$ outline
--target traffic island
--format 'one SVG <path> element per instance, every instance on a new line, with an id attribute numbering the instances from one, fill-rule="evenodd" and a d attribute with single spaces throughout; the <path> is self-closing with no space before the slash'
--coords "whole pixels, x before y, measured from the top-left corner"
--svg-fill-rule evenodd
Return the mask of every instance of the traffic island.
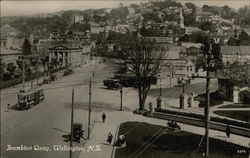
<path id="1" fill-rule="evenodd" d="M 202 141 L 203 136 L 179 130 L 175 130 L 165 127 L 151 124 L 143 122 L 127 122 L 120 125 L 118 135 L 125 135 L 126 143 L 126 147 L 121 148 L 117 148 L 115 152 L 115 158 L 126 158 L 130 157 L 145 158 L 151 158 L 155 157 L 160 158 L 167 158 L 165 157 L 177 158 L 181 157 L 184 158 L 203 157 L 204 153 L 205 145 L 205 141 Z M 210 157 L 217 158 L 247 158 L 248 154 L 247 152 L 248 148 L 212 138 L 210 138 Z M 244 153 L 240 151 L 247 151 Z"/>

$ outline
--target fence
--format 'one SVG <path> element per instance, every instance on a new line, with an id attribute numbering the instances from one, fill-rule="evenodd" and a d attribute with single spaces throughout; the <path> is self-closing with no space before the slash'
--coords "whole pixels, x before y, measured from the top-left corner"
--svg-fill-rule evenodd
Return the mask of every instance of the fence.
<path id="1" fill-rule="evenodd" d="M 9 88 L 9 87 L 17 85 L 22 83 L 22 77 L 18 77 L 20 78 L 16 78 L 9 80 L 5 81 L 1 80 L 0 83 L 0 89 L 2 89 Z M 39 72 L 37 73 L 33 73 L 29 75 L 26 74 L 25 79 L 25 81 L 30 81 L 35 79 L 38 78 L 42 77 L 44 74 L 43 72 Z M 54 73 L 65 69 L 67 67 L 61 67 L 59 68 L 58 68 L 50 70 L 50 73 Z"/>
<path id="2" fill-rule="evenodd" d="M 184 116 L 172 114 L 159 112 L 154 112 L 153 115 L 153 117 L 161 119 L 170 120 L 174 120 L 178 122 L 179 122 L 196 126 L 200 127 L 204 127 L 205 125 L 204 120 L 197 118 L 195 118 Z M 250 137 L 250 132 L 249 128 L 245 128 L 236 126 L 234 125 L 230 125 L 231 131 L 231 133 L 238 135 L 244 136 L 246 137 Z M 214 121 L 210 121 L 210 129 L 218 130 L 221 131 L 225 131 L 226 127 L 227 129 L 227 124 L 219 122 Z"/>

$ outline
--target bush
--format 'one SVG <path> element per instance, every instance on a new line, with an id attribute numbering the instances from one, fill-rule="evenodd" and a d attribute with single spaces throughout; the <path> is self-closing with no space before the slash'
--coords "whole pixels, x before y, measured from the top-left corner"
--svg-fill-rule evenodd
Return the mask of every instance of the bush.
<path id="1" fill-rule="evenodd" d="M 223 104 L 224 101 L 223 100 L 220 96 L 219 98 L 219 92 L 217 91 L 210 93 L 210 106 L 215 106 L 221 104 Z M 206 105 L 206 94 L 200 94 L 202 95 L 197 95 L 199 96 L 195 97 L 195 101 L 196 100 L 200 102 L 199 104 L 199 107 L 205 107 Z"/>
<path id="2" fill-rule="evenodd" d="M 240 97 L 243 103 L 246 104 L 250 104 L 250 91 L 245 90 L 245 91 L 240 92 Z"/>
<path id="3" fill-rule="evenodd" d="M 10 73 L 4 73 L 3 75 L 3 79 L 4 81 L 11 80 L 11 76 Z"/>

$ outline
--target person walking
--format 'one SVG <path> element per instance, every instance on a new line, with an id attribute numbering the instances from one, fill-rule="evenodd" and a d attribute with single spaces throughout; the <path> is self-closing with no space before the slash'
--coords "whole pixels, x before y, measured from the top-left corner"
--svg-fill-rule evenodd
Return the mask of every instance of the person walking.
<path id="1" fill-rule="evenodd" d="M 104 111 L 102 114 L 102 119 L 103 123 L 105 123 L 106 115 Z"/>
<path id="2" fill-rule="evenodd" d="M 109 132 L 107 140 L 108 143 L 111 144 L 113 137 L 113 135 Z"/>
<path id="3" fill-rule="evenodd" d="M 231 130 L 229 125 L 227 125 L 227 127 L 225 131 L 226 134 L 229 139 L 231 131 Z"/>
<path id="4" fill-rule="evenodd" d="M 7 107 L 8 113 L 10 110 L 10 104 L 8 104 Z"/>

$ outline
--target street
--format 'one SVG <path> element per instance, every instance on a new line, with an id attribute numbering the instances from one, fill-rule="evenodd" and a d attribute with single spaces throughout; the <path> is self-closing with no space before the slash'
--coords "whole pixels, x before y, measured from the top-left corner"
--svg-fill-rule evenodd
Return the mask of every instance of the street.
<path id="1" fill-rule="evenodd" d="M 94 64 L 91 65 L 88 65 L 75 71 L 72 75 L 59 78 L 58 80 L 43 86 L 45 95 L 45 100 L 32 108 L 24 111 L 17 111 L 13 109 L 9 112 L 6 111 L 8 102 L 12 106 L 17 103 L 17 96 L 18 88 L 14 88 L 4 89 L 1 93 L 1 144 L 2 154 L 4 158 L 29 157 L 38 157 L 36 158 L 48 157 L 59 158 L 68 157 L 67 151 L 62 152 L 54 151 L 53 145 L 65 145 L 69 146 L 69 142 L 65 141 L 65 137 L 70 133 L 71 103 L 72 95 L 72 88 L 74 88 L 75 96 L 75 109 L 74 122 L 79 122 L 84 124 L 84 136 L 86 139 L 87 133 L 88 110 L 84 106 L 88 104 L 89 81 L 92 75 Z M 93 79 L 93 88 L 92 90 L 93 94 L 92 98 L 94 107 L 91 119 L 92 124 L 95 121 L 99 114 L 99 112 L 105 110 L 100 106 L 95 109 L 95 105 L 102 101 L 107 96 L 98 94 L 95 89 L 99 89 L 103 91 L 108 91 L 102 87 L 102 80 L 111 76 L 113 68 L 107 67 L 103 64 L 98 64 L 96 73 Z M 8 146 L 13 148 L 18 147 L 32 147 L 34 149 L 29 151 L 23 151 L 13 150 L 7 151 Z M 119 103 L 119 93 L 117 90 L 117 96 L 114 96 Z M 38 150 L 49 150 L 47 151 L 34 151 L 35 147 Z M 115 104 L 109 106 L 109 110 L 111 110 Z M 110 91 L 108 94 L 114 93 L 116 91 Z M 41 147 L 51 147 L 48 149 Z M 112 99 L 110 102 L 115 103 Z M 76 143 L 75 145 L 81 145 Z"/>

